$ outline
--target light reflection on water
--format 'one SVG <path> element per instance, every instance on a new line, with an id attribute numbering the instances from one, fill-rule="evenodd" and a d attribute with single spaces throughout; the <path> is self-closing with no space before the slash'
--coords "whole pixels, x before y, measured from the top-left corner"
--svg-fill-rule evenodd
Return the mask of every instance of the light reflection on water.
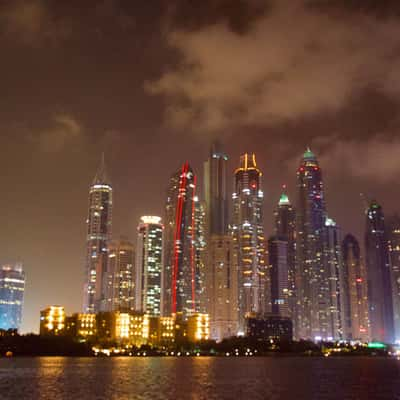
<path id="1" fill-rule="evenodd" d="M 87 400 L 168 399 L 210 400 L 214 399 L 323 400 L 396 400 L 400 400 L 400 362 L 394 359 L 362 358 L 212 358 L 205 357 L 193 358 L 76 358 L 26 358 L 0 359 L 0 400 L 38 399 L 36 400 L 66 400 L 83 399 Z"/>

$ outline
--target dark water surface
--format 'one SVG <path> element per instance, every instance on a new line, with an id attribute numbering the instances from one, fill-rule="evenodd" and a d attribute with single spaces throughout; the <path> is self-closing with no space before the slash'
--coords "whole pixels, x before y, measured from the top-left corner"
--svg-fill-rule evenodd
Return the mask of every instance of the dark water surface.
<path id="1" fill-rule="evenodd" d="M 28 399 L 75 400 L 110 399 L 114 400 L 139 399 L 244 399 L 324 400 L 365 399 L 400 400 L 400 361 L 394 359 L 362 358 L 212 358 L 205 357 L 189 358 L 28 358 L 0 359 L 0 400 L 19 400 Z"/>

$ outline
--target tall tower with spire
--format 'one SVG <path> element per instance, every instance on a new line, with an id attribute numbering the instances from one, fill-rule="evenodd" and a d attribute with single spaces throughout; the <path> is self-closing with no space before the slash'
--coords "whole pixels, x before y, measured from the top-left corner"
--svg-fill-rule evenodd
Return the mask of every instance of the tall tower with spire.
<path id="1" fill-rule="evenodd" d="M 296 212 L 290 201 L 286 191 L 286 185 L 283 185 L 281 195 L 276 209 L 275 210 L 275 235 L 279 240 L 283 240 L 287 242 L 287 250 L 288 288 L 288 313 L 293 322 L 293 327 L 294 337 L 297 337 L 296 324 L 296 295 L 295 291 L 296 263 Z"/>
<path id="2" fill-rule="evenodd" d="M 324 244 L 324 233 L 326 214 L 322 175 L 317 159 L 313 152 L 308 147 L 303 155 L 297 173 L 298 190 L 297 227 L 296 251 L 297 261 L 297 271 L 296 275 L 298 319 L 297 324 L 299 338 L 309 339 L 328 338 L 327 328 L 328 323 L 326 310 L 328 305 L 324 303 L 328 289 L 325 277 L 323 256 Z"/>
<path id="3" fill-rule="evenodd" d="M 265 258 L 266 248 L 263 224 L 263 191 L 261 185 L 262 173 L 257 165 L 255 154 L 245 154 L 240 157 L 240 165 L 236 170 L 234 176 L 233 211 L 232 231 L 234 240 L 238 253 L 238 278 L 239 326 L 241 332 L 245 327 L 245 317 L 251 314 L 262 314 L 270 310 L 270 301 L 269 278 Z"/>
<path id="4" fill-rule="evenodd" d="M 112 220 L 112 187 L 106 172 L 105 163 L 103 153 L 100 165 L 93 181 L 89 189 L 89 201 L 87 222 L 86 253 L 85 278 L 84 287 L 83 313 L 94 313 L 100 311 L 103 307 L 105 299 L 106 288 L 107 258 L 107 249 L 108 243 L 111 238 Z"/>

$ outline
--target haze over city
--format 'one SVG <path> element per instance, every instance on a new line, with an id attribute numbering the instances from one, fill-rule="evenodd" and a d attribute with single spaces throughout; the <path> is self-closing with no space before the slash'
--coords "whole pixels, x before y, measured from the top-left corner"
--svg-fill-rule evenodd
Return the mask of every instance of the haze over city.
<path id="1" fill-rule="evenodd" d="M 2 194 L 0 200 L 2 229 L 0 235 L 0 263 L 22 262 L 26 273 L 25 305 L 22 332 L 38 331 L 40 310 L 51 304 L 63 304 L 69 312 L 81 311 L 85 258 L 85 244 L 88 191 L 104 151 L 108 171 L 113 187 L 113 236 L 126 235 L 135 243 L 137 226 L 141 215 L 163 215 L 169 177 L 184 161 L 188 161 L 200 176 L 212 142 L 218 136 L 229 157 L 229 194 L 233 191 L 232 176 L 242 152 L 255 152 L 263 175 L 265 236 L 273 233 L 273 212 L 284 184 L 293 203 L 297 203 L 296 170 L 304 151 L 308 145 L 318 158 L 322 171 L 329 213 L 346 233 L 351 231 L 362 243 L 365 222 L 364 207 L 360 194 L 377 199 L 388 215 L 399 211 L 399 117 L 400 95 L 399 6 L 396 2 L 352 1 L 237 1 L 150 1 L 139 5 L 128 1 L 54 2 L 56 1 L 7 2 L 0 7 L 2 62 L 0 67 L 4 100 L 0 109 L 0 158 Z"/>

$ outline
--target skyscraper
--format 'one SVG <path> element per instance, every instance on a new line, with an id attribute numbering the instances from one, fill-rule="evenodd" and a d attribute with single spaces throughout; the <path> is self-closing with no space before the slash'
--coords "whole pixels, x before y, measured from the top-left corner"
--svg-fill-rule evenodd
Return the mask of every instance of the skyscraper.
<path id="1" fill-rule="evenodd" d="M 87 224 L 86 253 L 86 261 L 84 291 L 83 310 L 84 313 L 94 313 L 98 311 L 105 298 L 105 279 L 107 268 L 107 245 L 111 237 L 112 219 L 112 187 L 106 173 L 105 164 L 103 155 L 100 166 L 92 183 L 89 190 L 89 202 Z"/>
<path id="2" fill-rule="evenodd" d="M 384 215 L 382 208 L 376 201 L 372 201 L 369 206 L 366 213 L 366 227 L 365 240 L 368 287 L 369 312 L 371 332 L 371 339 L 392 343 L 394 339 L 394 330 L 393 311 L 392 290 L 390 264 L 387 239 L 385 229 Z"/>
<path id="3" fill-rule="evenodd" d="M 286 186 L 283 186 L 283 191 L 281 195 L 276 209 L 274 214 L 275 216 L 275 235 L 287 242 L 287 258 L 288 280 L 287 294 L 288 298 L 288 315 L 292 320 L 294 337 L 297 338 L 297 328 L 296 323 L 297 319 L 296 314 L 296 290 L 295 292 L 296 280 L 296 212 L 290 201 L 286 192 Z"/>
<path id="4" fill-rule="evenodd" d="M 194 196 L 195 206 L 194 214 L 195 224 L 195 233 L 193 245 L 194 245 L 195 281 L 195 306 L 196 312 L 205 313 L 207 312 L 207 297 L 205 281 L 206 277 L 206 260 L 207 252 L 206 254 L 207 247 L 206 226 L 206 215 L 204 202 L 199 200 L 198 196 Z"/>
<path id="5" fill-rule="evenodd" d="M 341 316 L 342 320 L 343 340 L 356 340 L 369 341 L 368 303 L 367 292 L 367 283 L 365 266 L 361 257 L 361 253 L 359 244 L 356 238 L 352 234 L 347 234 L 342 243 L 343 264 L 342 267 L 341 292 L 341 303 L 342 311 Z"/>
<path id="6" fill-rule="evenodd" d="M 0 268 L 0 329 L 8 330 L 9 329 L 14 329 L 19 330 L 21 324 L 25 285 L 25 275 L 22 268 L 22 265 L 17 264 L 15 265 L 5 265 Z"/>
<path id="7" fill-rule="evenodd" d="M 288 243 L 286 239 L 276 236 L 270 238 L 268 241 L 268 249 L 270 269 L 271 295 L 272 313 L 284 317 L 289 317 L 289 307 L 288 300 L 289 296 L 288 269 Z"/>
<path id="8" fill-rule="evenodd" d="M 196 268 L 195 259 L 196 255 L 195 242 L 195 231 L 196 233 L 195 217 L 196 177 L 187 161 L 170 179 L 167 196 L 165 219 L 165 252 L 163 286 L 163 295 L 162 314 L 167 316 L 173 313 L 182 312 L 184 317 L 193 314 L 196 310 Z"/>
<path id="9" fill-rule="evenodd" d="M 394 313 L 394 317 L 395 339 L 400 341 L 400 215 L 393 215 L 386 219 L 386 223 L 385 224 L 387 233 L 387 237 L 389 246 L 389 253 L 391 266 L 392 278 L 393 304 Z"/>
<path id="10" fill-rule="evenodd" d="M 206 285 L 208 289 L 209 297 L 209 303 L 208 312 L 210 316 L 211 338 L 219 341 L 225 338 L 237 335 L 238 331 L 238 265 L 237 252 L 234 246 L 234 242 L 231 235 L 219 235 L 215 234 L 210 237 L 208 247 L 210 266 L 209 273 L 207 277 Z"/>
<path id="11" fill-rule="evenodd" d="M 341 279 L 342 265 L 341 242 L 340 230 L 335 221 L 327 217 L 325 221 L 325 226 L 323 232 L 323 268 L 321 272 L 321 277 L 324 284 L 321 291 L 320 298 L 321 303 L 326 305 L 326 330 L 322 331 L 327 339 L 331 339 L 338 340 L 342 338 L 341 313 Z"/>
<path id="12" fill-rule="evenodd" d="M 256 163 L 255 154 L 245 154 L 240 157 L 240 166 L 236 169 L 234 177 L 233 212 L 232 232 L 238 253 L 239 276 L 238 280 L 239 288 L 238 298 L 239 304 L 239 330 L 244 333 L 245 325 L 245 317 L 251 313 L 262 314 L 270 310 L 270 301 L 269 278 L 265 258 L 266 253 L 263 223 L 263 193 L 261 185 L 261 178 L 262 174 Z"/>
<path id="13" fill-rule="evenodd" d="M 133 243 L 124 238 L 111 241 L 108 245 L 108 257 L 107 272 L 104 279 L 106 279 L 105 300 L 101 307 L 101 311 L 117 311 L 126 312 L 134 310 L 134 260 L 135 260 Z"/>
<path id="14" fill-rule="evenodd" d="M 297 337 L 311 339 L 327 337 L 327 313 L 326 294 L 328 290 L 328 283 L 325 278 L 324 266 L 322 257 L 323 253 L 323 232 L 325 224 L 325 204 L 321 170 L 315 155 L 308 148 L 304 154 L 297 172 L 298 188 L 298 207 L 296 211 L 297 215 L 297 242 L 296 246 L 297 266 L 296 280 L 297 285 L 298 318 L 297 325 Z"/>
<path id="15" fill-rule="evenodd" d="M 204 188 L 205 196 L 206 218 L 206 230 L 209 235 L 216 234 L 223 235 L 227 233 L 228 225 L 228 213 L 227 182 L 227 167 L 228 157 L 222 150 L 221 144 L 218 142 L 213 142 L 208 160 L 204 164 Z"/>
<path id="16" fill-rule="evenodd" d="M 161 297 L 162 275 L 162 262 L 163 226 L 161 222 L 161 218 L 156 216 L 142 216 L 138 228 L 138 234 L 136 258 L 136 310 L 144 312 L 152 316 L 161 316 Z"/>

